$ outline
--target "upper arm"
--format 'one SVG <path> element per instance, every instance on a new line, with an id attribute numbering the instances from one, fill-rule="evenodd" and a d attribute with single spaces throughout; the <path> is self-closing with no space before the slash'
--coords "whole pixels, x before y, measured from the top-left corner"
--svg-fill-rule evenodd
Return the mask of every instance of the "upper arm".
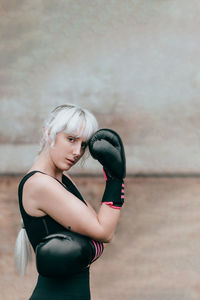
<path id="1" fill-rule="evenodd" d="M 103 229 L 100 223 L 99 223 L 97 214 L 93 210 L 87 206 L 74 195 L 65 189 L 61 184 L 51 177 L 37 174 L 32 182 L 32 194 L 31 198 L 34 199 L 34 202 L 37 207 L 37 209 L 41 210 L 50 216 L 63 226 L 66 228 L 71 227 L 72 231 L 85 235 L 97 240 L 104 240 L 104 234 Z"/>

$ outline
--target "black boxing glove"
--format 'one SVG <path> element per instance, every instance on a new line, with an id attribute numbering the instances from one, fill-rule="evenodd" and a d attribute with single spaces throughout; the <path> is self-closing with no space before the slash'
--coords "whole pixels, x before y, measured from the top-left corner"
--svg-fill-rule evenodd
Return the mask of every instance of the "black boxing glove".
<path id="1" fill-rule="evenodd" d="M 93 158 L 98 160 L 103 166 L 104 174 L 106 181 L 106 186 L 102 200 L 102 203 L 105 203 L 111 207 L 114 208 L 120 209 L 124 202 L 124 184 L 123 180 L 126 175 L 126 162 L 124 149 L 122 141 L 119 135 L 114 131 L 110 129 L 100 129 L 92 136 L 89 142 L 89 149 L 91 154 Z"/>
<path id="2" fill-rule="evenodd" d="M 92 240 L 87 237 L 71 231 L 63 231 L 57 233 L 51 234 L 43 238 L 41 242 L 37 245 L 36 250 L 36 265 L 38 273 L 43 276 L 48 277 L 52 277 L 56 278 L 69 276 L 78 272 L 80 272 L 89 267 L 102 253 L 104 248 L 103 243 L 96 241 Z"/>

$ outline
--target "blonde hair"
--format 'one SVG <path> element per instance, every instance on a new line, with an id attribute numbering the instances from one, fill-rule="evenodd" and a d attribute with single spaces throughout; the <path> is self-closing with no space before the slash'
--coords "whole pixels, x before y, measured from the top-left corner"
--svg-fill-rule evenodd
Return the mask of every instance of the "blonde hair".
<path id="1" fill-rule="evenodd" d="M 42 149 L 49 139 L 51 139 L 51 143 L 50 146 L 53 147 L 55 142 L 56 134 L 62 131 L 64 131 L 69 134 L 76 134 L 81 132 L 81 136 L 86 143 L 98 128 L 98 124 L 96 119 L 92 113 L 87 110 L 75 105 L 71 104 L 67 104 L 65 105 L 61 105 L 55 108 L 47 119 L 44 124 L 44 129 L 45 131 L 41 139 L 40 145 Z"/>
<path id="2" fill-rule="evenodd" d="M 28 238 L 26 231 L 23 224 L 23 222 L 21 219 L 21 228 L 18 234 L 15 245 L 14 256 L 14 263 L 17 270 L 21 276 L 24 276 L 27 265 L 29 261 L 31 261 L 32 258 L 31 245 Z"/>

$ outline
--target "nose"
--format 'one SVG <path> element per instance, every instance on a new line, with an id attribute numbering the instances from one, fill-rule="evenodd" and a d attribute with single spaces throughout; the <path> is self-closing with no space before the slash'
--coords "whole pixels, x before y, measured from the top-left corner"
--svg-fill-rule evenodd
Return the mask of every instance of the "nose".
<path id="1" fill-rule="evenodd" d="M 76 143 L 76 145 L 74 145 L 73 151 L 73 155 L 76 157 L 78 157 L 82 154 L 81 143 Z"/>

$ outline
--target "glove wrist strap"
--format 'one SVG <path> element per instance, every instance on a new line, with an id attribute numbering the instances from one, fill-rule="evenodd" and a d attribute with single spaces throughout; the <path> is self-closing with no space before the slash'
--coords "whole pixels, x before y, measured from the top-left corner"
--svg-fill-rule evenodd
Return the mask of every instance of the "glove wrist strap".
<path id="1" fill-rule="evenodd" d="M 109 177 L 106 182 L 106 185 L 104 193 L 102 200 L 102 203 L 104 203 L 108 205 L 113 208 L 120 209 L 122 206 L 124 202 L 124 184 L 123 180 L 114 178 L 110 179 Z"/>

